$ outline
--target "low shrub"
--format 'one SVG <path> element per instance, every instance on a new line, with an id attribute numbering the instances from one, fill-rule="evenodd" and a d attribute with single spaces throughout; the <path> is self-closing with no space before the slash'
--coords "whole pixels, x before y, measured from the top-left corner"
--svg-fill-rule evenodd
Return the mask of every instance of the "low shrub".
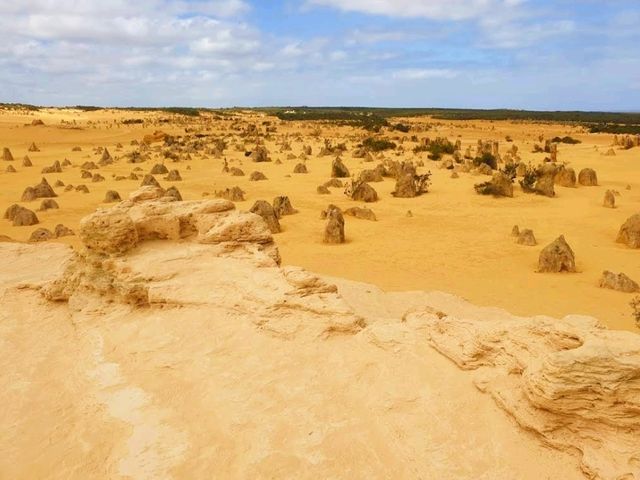
<path id="1" fill-rule="evenodd" d="M 526 168 L 525 173 L 522 180 L 519 181 L 523 191 L 527 193 L 535 193 L 535 185 L 538 179 L 539 175 L 538 169 L 533 167 L 529 164 Z"/>
<path id="2" fill-rule="evenodd" d="M 476 184 L 474 186 L 476 193 L 483 195 L 492 195 L 496 196 L 497 194 L 495 186 L 493 182 L 491 181 L 487 181 L 482 183 Z"/>
<path id="3" fill-rule="evenodd" d="M 554 143 L 574 144 L 578 144 L 583 143 L 579 140 L 573 138 L 569 136 L 562 137 L 558 137 L 556 136 L 550 141 Z"/>
<path id="4" fill-rule="evenodd" d="M 507 176 L 513 180 L 517 177 L 517 164 L 513 163 L 507 163 L 501 171 Z"/>
<path id="5" fill-rule="evenodd" d="M 487 164 L 489 166 L 493 169 L 497 169 L 497 158 L 492 153 L 488 152 L 483 152 L 479 157 L 474 158 L 474 165 L 478 166 L 483 163 Z"/>
<path id="6" fill-rule="evenodd" d="M 379 152 L 391 149 L 395 149 L 397 145 L 395 143 L 383 138 L 368 137 L 362 142 L 362 146 L 368 150 L 374 152 Z"/>
<path id="7" fill-rule="evenodd" d="M 446 138 L 439 137 L 434 140 L 429 142 L 425 147 L 425 151 L 429 152 L 428 158 L 435 161 L 440 160 L 444 154 L 452 155 L 455 151 L 455 145 Z"/>

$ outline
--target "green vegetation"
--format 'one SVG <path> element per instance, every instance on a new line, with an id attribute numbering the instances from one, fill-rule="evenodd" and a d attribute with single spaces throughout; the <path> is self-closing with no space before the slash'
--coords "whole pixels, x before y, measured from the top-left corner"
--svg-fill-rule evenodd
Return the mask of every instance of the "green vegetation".
<path id="1" fill-rule="evenodd" d="M 482 154 L 474 159 L 474 163 L 477 167 L 483 163 L 489 165 L 493 170 L 497 169 L 497 159 L 492 153 L 488 152 L 483 152 Z"/>
<path id="2" fill-rule="evenodd" d="M 533 153 L 543 153 L 547 151 L 545 147 L 543 147 L 538 144 L 534 144 L 533 151 Z"/>
<path id="3" fill-rule="evenodd" d="M 571 111 L 536 111 L 501 109 L 486 110 L 468 109 L 422 108 L 380 108 L 358 107 L 273 107 L 255 109 L 263 112 L 274 115 L 283 120 L 317 120 L 347 122 L 355 126 L 360 126 L 367 129 L 377 131 L 383 126 L 389 126 L 387 119 L 402 117 L 429 116 L 438 120 L 477 120 L 500 121 L 504 120 L 519 121 L 530 121 L 564 123 L 584 126 L 592 133 L 633 134 L 640 134 L 640 113 L 593 112 Z"/>
<path id="4" fill-rule="evenodd" d="M 476 184 L 475 183 L 474 188 L 477 193 L 481 195 L 488 195 L 499 196 L 499 194 L 494 183 L 491 181 L 488 181 Z"/>
<path id="5" fill-rule="evenodd" d="M 282 110 L 278 109 L 263 109 L 261 110 L 274 115 L 281 120 L 292 121 L 327 121 L 336 122 L 350 126 L 359 127 L 369 131 L 379 132 L 382 127 L 390 125 L 385 118 L 366 109 L 336 108 L 310 108 L 304 107 L 300 108 Z"/>
<path id="6" fill-rule="evenodd" d="M 531 193 L 535 192 L 535 185 L 539 177 L 539 172 L 537 168 L 533 167 L 529 164 L 526 168 L 525 173 L 522 180 L 519 181 L 523 191 L 527 193 Z"/>
<path id="7" fill-rule="evenodd" d="M 601 133 L 620 134 L 624 134 L 633 135 L 640 134 L 640 125 L 618 124 L 599 124 L 597 125 L 593 125 L 589 127 L 590 133 Z"/>
<path id="8" fill-rule="evenodd" d="M 176 107 L 164 107 L 162 108 L 124 108 L 121 110 L 133 111 L 150 112 L 154 112 L 156 111 L 165 113 L 176 114 L 187 116 L 197 117 L 201 115 L 199 109 L 194 108 Z"/>
<path id="9" fill-rule="evenodd" d="M 395 149 L 396 145 L 395 143 L 383 138 L 368 137 L 362 142 L 362 146 L 368 150 L 372 152 L 379 152 L 391 149 Z"/>
<path id="10" fill-rule="evenodd" d="M 200 115 L 200 110 L 195 108 L 179 107 L 160 107 L 156 108 L 150 107 L 114 107 L 113 109 L 121 111 L 144 112 L 160 112 L 173 114 L 177 114 L 196 117 Z M 77 106 L 71 107 L 82 111 L 96 111 L 103 110 L 103 107 L 78 105 Z"/>
<path id="11" fill-rule="evenodd" d="M 410 131 L 410 127 L 411 126 L 400 123 L 396 123 L 398 124 L 392 125 L 393 129 L 399 131 L 403 133 L 407 133 Z"/>
<path id="12" fill-rule="evenodd" d="M 446 109 L 434 109 L 432 114 L 434 118 L 447 120 L 517 120 L 559 122 L 592 123 L 611 123 L 640 124 L 640 113 L 618 113 L 596 112 L 566 111 L 534 111 L 502 109 L 488 110 Z"/>
<path id="13" fill-rule="evenodd" d="M 504 190 L 498 185 L 492 180 L 473 185 L 476 192 L 481 195 L 504 196 Z M 509 178 L 512 184 L 516 176 L 516 165 L 512 163 L 507 165 L 506 165 L 504 169 L 500 170 L 503 173 Z"/>
<path id="14" fill-rule="evenodd" d="M 554 143 L 574 144 L 578 144 L 583 143 L 579 140 L 573 138 L 569 136 L 562 137 L 558 137 L 556 136 L 550 141 Z"/>
<path id="15" fill-rule="evenodd" d="M 507 163 L 501 171 L 503 173 L 507 176 L 513 180 L 517 177 L 517 164 L 512 162 L 511 163 Z"/>
<path id="16" fill-rule="evenodd" d="M 39 111 L 40 107 L 28 104 L 14 103 L 0 103 L 0 109 L 10 110 L 13 109 L 22 109 L 32 111 Z"/>
<path id="17" fill-rule="evenodd" d="M 92 106 L 77 105 L 69 108 L 72 108 L 83 111 L 96 111 L 104 109 L 102 107 Z"/>
<path id="18" fill-rule="evenodd" d="M 484 110 L 478 109 L 424 108 L 386 108 L 364 107 L 281 107 L 259 108 L 255 110 L 272 114 L 285 119 L 332 119 L 328 117 L 342 117 L 337 119 L 346 120 L 348 116 L 354 116 L 373 115 L 387 119 L 397 117 L 431 116 L 436 119 L 449 120 L 516 120 L 605 124 L 624 124 L 640 126 L 640 113 L 593 112 L 573 111 L 536 111 L 501 109 Z"/>
<path id="19" fill-rule="evenodd" d="M 446 138 L 439 137 L 425 144 L 414 147 L 413 152 L 417 154 L 424 152 L 429 152 L 428 158 L 435 161 L 440 160 L 444 154 L 453 154 L 455 150 L 455 145 Z"/>

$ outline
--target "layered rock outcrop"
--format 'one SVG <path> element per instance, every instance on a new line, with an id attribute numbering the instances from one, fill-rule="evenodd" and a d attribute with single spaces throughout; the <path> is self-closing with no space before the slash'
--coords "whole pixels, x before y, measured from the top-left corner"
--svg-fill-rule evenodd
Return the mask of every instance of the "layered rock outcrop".
<path id="1" fill-rule="evenodd" d="M 640 479 L 640 336 L 629 332 L 605 330 L 593 318 L 573 316 L 560 321 L 544 317 L 528 318 L 469 320 L 452 316 L 418 313 L 427 323 L 427 337 L 433 346 L 464 370 L 475 370 L 474 381 L 479 389 L 490 394 L 500 406 L 511 415 L 521 427 L 536 434 L 548 445 L 567 451 L 578 451 L 582 458 L 582 468 L 587 477 L 611 480 Z"/>
<path id="2" fill-rule="evenodd" d="M 45 288 L 45 296 L 51 300 L 68 300 L 77 290 L 88 290 L 137 305 L 146 305 L 150 303 L 146 278 L 127 271 L 125 257 L 147 241 L 162 240 L 189 242 L 218 246 L 221 251 L 230 254 L 235 251 L 252 252 L 263 257 L 266 262 L 276 266 L 281 261 L 268 226 L 258 214 L 237 212 L 232 202 L 220 199 L 188 202 L 177 201 L 160 188 L 149 186 L 132 193 L 129 199 L 111 208 L 99 210 L 81 221 L 79 234 L 84 247 L 70 262 L 65 275 Z"/>

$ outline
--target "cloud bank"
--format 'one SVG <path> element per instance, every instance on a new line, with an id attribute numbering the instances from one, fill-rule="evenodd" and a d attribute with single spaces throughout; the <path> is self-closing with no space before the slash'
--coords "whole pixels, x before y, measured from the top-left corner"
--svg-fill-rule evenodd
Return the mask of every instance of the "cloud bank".
<path id="1" fill-rule="evenodd" d="M 4 37 L 0 47 L 0 100 L 57 105 L 91 104 L 112 105 L 168 105 L 213 106 L 298 104 L 317 105 L 349 105 L 615 109 L 640 109 L 640 61 L 636 46 L 640 38 L 635 19 L 640 18 L 640 8 L 634 0 L 619 0 L 606 6 L 597 2 L 501 0 L 276 0 L 265 2 L 242 0 L 151 0 L 98 2 L 91 0 L 22 0 L 18 2 L 0 1 L 0 29 Z"/>

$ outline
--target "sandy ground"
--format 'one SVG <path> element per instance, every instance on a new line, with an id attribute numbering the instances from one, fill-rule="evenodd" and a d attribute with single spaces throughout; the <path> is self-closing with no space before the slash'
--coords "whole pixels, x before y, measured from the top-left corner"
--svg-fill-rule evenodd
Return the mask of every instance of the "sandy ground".
<path id="1" fill-rule="evenodd" d="M 601 155 L 612 145 L 613 135 L 585 134 L 569 126 L 503 122 L 443 122 L 420 118 L 406 120 L 415 124 L 433 124 L 432 129 L 417 136 L 460 138 L 464 147 L 476 144 L 477 140 L 500 140 L 502 153 L 511 145 L 504 141 L 506 134 L 512 136 L 525 162 L 539 163 L 545 155 L 530 153 L 538 136 L 572 135 L 584 141 L 578 145 L 559 145 L 559 159 L 578 171 L 585 166 L 597 170 L 600 187 L 556 188 L 556 199 L 524 194 L 516 186 L 514 198 L 498 199 L 476 195 L 472 185 L 487 178 L 464 173 L 457 180 L 424 157 L 425 167 L 433 172 L 431 192 L 415 199 L 396 199 L 389 194 L 395 186 L 392 179 L 372 184 L 382 200 L 370 206 L 378 217 L 377 223 L 346 217 L 347 244 L 332 246 L 321 244 L 324 222 L 318 216 L 329 202 L 345 208 L 359 204 L 344 196 L 341 189 L 333 189 L 331 195 L 318 195 L 315 188 L 329 179 L 332 157 L 317 157 L 324 136 L 354 146 L 363 132 L 349 127 L 323 127 L 320 138 L 310 136 L 316 126 L 299 122 L 283 124 L 276 120 L 247 115 L 243 119 L 259 124 L 266 119 L 279 125 L 274 139 L 266 142 L 273 160 L 280 158 L 283 163 L 252 163 L 232 147 L 224 152 L 231 166 L 240 166 L 247 176 L 235 178 L 221 172 L 223 160 L 196 156 L 190 161 L 166 165 L 180 170 L 183 181 L 175 183 L 185 199 L 200 199 L 204 193 L 237 185 L 247 192 L 247 201 L 238 203 L 239 208 L 248 210 L 256 199 L 272 200 L 276 195 L 288 195 L 299 213 L 282 219 L 283 232 L 275 236 L 285 264 L 299 265 L 318 273 L 371 283 L 387 290 L 439 290 L 457 294 L 476 304 L 502 307 L 518 315 L 546 314 L 559 317 L 569 314 L 591 314 L 612 328 L 635 329 L 629 305 L 632 295 L 598 288 L 597 284 L 602 270 L 621 271 L 640 282 L 639 253 L 615 242 L 617 231 L 626 218 L 640 210 L 640 149 L 618 150 L 613 158 Z M 0 147 L 10 147 L 17 173 L 4 173 L 9 162 L 0 162 L 0 210 L 19 202 L 23 189 L 40 181 L 42 168 L 67 157 L 74 165 L 60 174 L 45 175 L 52 185 L 58 178 L 66 184 L 87 184 L 90 194 L 57 190 L 60 209 L 38 213 L 42 226 L 52 229 L 60 222 L 75 230 L 79 219 L 101 205 L 106 191 L 116 189 L 123 197 L 138 187 L 140 181 L 112 181 L 112 174 L 128 175 L 136 165 L 121 162 L 99 169 L 107 182 L 96 183 L 80 179 L 80 163 L 100 158 L 91 149 L 103 145 L 117 158 L 131 149 L 129 142 L 157 129 L 173 134 L 184 134 L 184 126 L 177 122 L 124 126 L 113 121 L 124 118 L 158 118 L 158 114 L 104 111 L 89 112 L 49 110 L 33 114 L 0 111 Z M 535 272 L 540 249 L 563 233 L 576 254 L 578 274 L 540 274 Z M 534 247 L 517 246 L 510 234 L 513 224 L 533 229 L 539 245 Z M 287 153 L 301 154 L 303 144 L 312 144 L 314 152 L 307 162 L 310 174 L 291 174 L 298 160 L 286 160 Z M 7 220 L 0 220 L 0 234 L 25 241 L 36 227 L 13 227 Z M 342 157 L 352 174 L 377 165 L 351 158 L 351 150 Z M 603 208 L 602 201 L 607 188 L 620 192 L 617 209 Z M 280 153 L 275 141 L 285 134 L 290 135 L 293 152 Z M 209 133 L 230 133 L 231 121 L 215 121 Z M 250 182 L 248 176 L 255 169 L 266 174 L 268 181 Z M 35 166 L 29 168 L 21 167 L 22 156 L 28 154 Z M 27 153 L 30 142 L 36 142 L 41 153 Z M 35 117 L 43 120 L 46 126 L 27 126 Z M 416 159 L 409 142 L 405 159 Z M 156 161 L 140 164 L 146 174 Z M 75 245 L 78 241 L 71 236 L 60 241 Z M 25 205 L 36 211 L 38 200 Z M 82 146 L 82 152 L 71 152 L 73 146 Z M 119 141 L 125 146 L 121 151 L 114 147 Z M 299 134 L 304 142 L 292 141 Z M 410 209 L 414 217 L 405 216 Z"/>
<path id="2" fill-rule="evenodd" d="M 499 480 L 582 479 L 579 454 L 546 447 L 538 436 L 521 428 L 492 399 L 475 388 L 471 377 L 428 345 L 423 325 L 409 325 L 394 318 L 412 303 L 457 309 L 471 317 L 506 316 L 499 312 L 478 310 L 453 298 L 406 295 L 386 298 L 372 286 L 341 284 L 349 305 L 366 316 L 369 328 L 360 335 L 336 335 L 325 340 L 310 332 L 331 320 L 331 308 L 342 308 L 340 303 L 321 303 L 330 309 L 318 314 L 303 308 L 295 310 L 296 334 L 285 338 L 255 324 L 263 295 L 268 305 L 277 300 L 284 279 L 274 267 L 258 270 L 249 262 L 216 258 L 211 246 L 179 246 L 151 244 L 139 249 L 131 261 L 132 268 L 148 266 L 148 275 L 161 285 L 159 292 L 185 300 L 180 306 L 137 309 L 84 296 L 72 305 L 47 303 L 37 291 L 19 287 L 56 278 L 70 253 L 63 245 L 29 250 L 6 243 L 0 249 L 14 263 L 0 272 L 0 400 L 4 407 L 0 413 L 0 479 L 179 479 L 202 478 L 229 479 L 438 479 Z M 384 307 L 367 312 L 372 302 L 359 302 L 363 289 Z M 209 302 L 194 303 L 189 298 L 209 298 Z M 310 299 L 292 297 L 294 306 Z M 238 301 L 217 302 L 217 295 Z M 273 308 L 272 321 L 280 314 Z"/>

